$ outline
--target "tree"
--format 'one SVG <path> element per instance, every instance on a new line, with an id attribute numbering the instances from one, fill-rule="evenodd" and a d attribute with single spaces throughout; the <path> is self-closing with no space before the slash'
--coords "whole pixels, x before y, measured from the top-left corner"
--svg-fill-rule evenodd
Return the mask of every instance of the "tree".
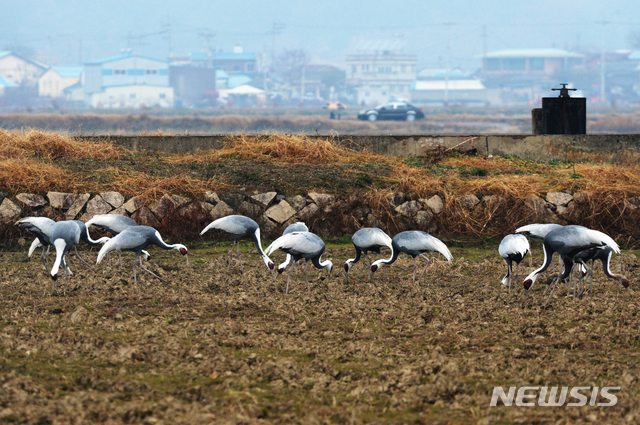
<path id="1" fill-rule="evenodd" d="M 288 83 L 290 85 L 298 85 L 301 81 L 303 67 L 307 65 L 309 61 L 309 57 L 304 50 L 298 49 L 300 50 L 285 50 L 276 60 L 274 72 L 284 83 Z"/>

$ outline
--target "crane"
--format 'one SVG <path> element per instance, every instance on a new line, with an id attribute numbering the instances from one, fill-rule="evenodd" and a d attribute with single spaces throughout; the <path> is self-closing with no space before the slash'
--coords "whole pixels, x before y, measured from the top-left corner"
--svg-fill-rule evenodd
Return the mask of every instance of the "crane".
<path id="1" fill-rule="evenodd" d="M 528 252 L 530 255 L 530 247 L 527 238 L 521 234 L 511 234 L 504 237 L 501 242 L 498 250 L 501 257 L 504 258 L 507 263 L 507 273 L 501 281 L 502 286 L 508 284 L 509 291 L 511 287 L 512 275 L 512 263 L 515 262 L 517 264 L 515 277 L 516 283 L 518 278 L 519 265 Z"/>
<path id="2" fill-rule="evenodd" d="M 369 263 L 369 267 L 371 270 L 371 261 L 366 253 L 370 251 L 378 253 L 382 260 L 382 255 L 380 249 L 383 247 L 388 247 L 393 252 L 392 238 L 379 228 L 363 228 L 354 233 L 351 239 L 356 251 L 356 255 L 355 258 L 347 259 L 343 266 L 346 274 L 346 279 L 348 279 L 348 274 L 353 265 L 359 261 L 362 252 Z M 369 277 L 370 279 L 373 273 L 374 272 L 370 271 Z"/>

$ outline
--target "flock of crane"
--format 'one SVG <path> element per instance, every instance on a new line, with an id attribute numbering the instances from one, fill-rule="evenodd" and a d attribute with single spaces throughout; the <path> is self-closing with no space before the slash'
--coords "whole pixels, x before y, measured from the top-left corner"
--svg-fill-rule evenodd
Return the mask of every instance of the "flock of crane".
<path id="1" fill-rule="evenodd" d="M 66 276 L 71 276 L 66 257 L 72 248 L 76 257 L 87 264 L 78 254 L 76 247 L 80 240 L 92 246 L 103 244 L 98 254 L 97 264 L 110 252 L 132 251 L 136 254 L 133 264 L 134 282 L 137 282 L 137 264 L 144 271 L 166 283 L 161 277 L 144 267 L 143 258 L 149 260 L 150 254 L 144 249 L 153 244 L 165 250 L 177 249 L 188 261 L 186 245 L 178 244 L 171 245 L 164 242 L 159 232 L 152 227 L 139 225 L 129 217 L 117 214 L 104 214 L 95 216 L 85 223 L 75 220 L 57 222 L 43 217 L 25 217 L 15 224 L 36 236 L 29 250 L 29 256 L 42 245 L 41 261 L 49 269 L 47 254 L 51 246 L 56 250 L 56 258 L 50 270 L 54 294 L 59 271 L 62 266 L 65 278 L 63 293 L 66 293 Z M 593 262 L 598 259 L 602 261 L 605 276 L 619 281 L 627 290 L 630 284 L 626 277 L 611 273 L 610 262 L 612 252 L 620 253 L 619 246 L 612 238 L 601 232 L 576 225 L 563 226 L 556 224 L 532 224 L 516 229 L 517 234 L 508 235 L 501 241 L 498 251 L 507 263 L 507 273 L 500 283 L 508 286 L 510 291 L 513 277 L 512 264 L 516 262 L 516 283 L 520 263 L 530 251 L 529 243 L 523 233 L 543 240 L 544 261 L 542 266 L 527 276 L 522 284 L 527 294 L 538 276 L 550 266 L 554 252 L 560 256 L 560 272 L 546 281 L 551 289 L 550 299 L 559 281 L 569 278 L 570 291 L 575 267 L 579 276 L 573 287 L 575 296 L 581 296 L 584 291 L 584 280 L 587 275 L 591 275 L 590 294 L 592 287 Z M 249 217 L 238 215 L 231 215 L 213 221 L 202 230 L 201 235 L 212 229 L 227 232 L 235 241 L 229 253 L 228 266 L 230 270 L 233 251 L 236 246 L 240 267 L 243 272 L 239 242 L 244 239 L 252 240 L 270 273 L 281 273 L 289 266 L 285 293 L 288 293 L 292 270 L 299 260 L 304 259 L 306 263 L 304 271 L 306 285 L 309 290 L 307 271 L 309 260 L 318 269 L 326 269 L 330 275 L 334 264 L 330 260 L 320 261 L 325 249 L 325 243 L 302 222 L 293 223 L 266 249 L 262 250 L 260 229 L 257 223 Z M 418 278 L 420 282 L 431 261 L 424 253 L 437 251 L 449 261 L 454 257 L 443 242 L 423 231 L 406 231 L 399 233 L 392 238 L 379 228 L 364 228 L 355 232 L 351 239 L 357 255 L 347 260 L 343 266 L 346 277 L 353 265 L 358 262 L 363 254 L 370 264 L 370 277 L 384 265 L 391 265 L 402 252 L 413 257 L 413 280 L 416 281 L 417 257 L 425 257 L 427 264 Z M 92 239 L 89 232 L 91 225 L 111 233 L 114 237 L 102 237 L 96 240 Z M 279 249 L 287 254 L 285 261 L 276 268 L 269 255 Z M 385 260 L 380 252 L 383 246 L 391 249 L 391 256 Z M 368 258 L 368 252 L 378 253 L 380 259 L 373 262 Z M 578 282 L 582 282 L 582 290 L 577 290 Z"/>

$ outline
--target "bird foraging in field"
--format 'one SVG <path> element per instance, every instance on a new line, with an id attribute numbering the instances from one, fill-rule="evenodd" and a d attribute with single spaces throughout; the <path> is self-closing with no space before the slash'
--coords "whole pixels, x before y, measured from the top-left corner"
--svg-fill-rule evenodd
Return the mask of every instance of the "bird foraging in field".
<path id="1" fill-rule="evenodd" d="M 557 251 L 564 263 L 564 271 L 551 282 L 552 289 L 548 299 L 545 305 L 549 302 L 559 280 L 571 277 L 571 271 L 574 263 L 582 261 L 577 256 L 584 251 L 595 248 L 600 248 L 604 249 L 608 247 L 616 253 L 620 252 L 618 244 L 610 237 L 604 233 L 581 226 L 575 225 L 568 225 L 551 231 L 544 237 L 543 241 L 544 261 L 542 266 L 534 271 L 526 277 L 523 283 L 524 288 L 528 292 L 536 281 L 537 276 L 549 267 L 553 253 Z M 628 281 L 624 280 L 621 283 L 628 289 Z"/>
<path id="2" fill-rule="evenodd" d="M 611 259 L 613 251 L 611 247 L 608 246 L 603 248 L 592 248 L 578 254 L 574 257 L 575 261 L 585 265 L 586 271 L 581 272 L 581 280 L 587 279 L 586 278 L 587 273 L 590 278 L 590 297 L 592 297 L 593 265 L 594 267 L 595 260 L 601 260 L 604 274 L 611 279 L 617 280 L 624 288 L 629 289 L 629 281 L 625 276 L 612 273 L 610 266 Z M 591 260 L 591 267 L 587 267 L 586 263 Z M 580 297 L 584 291 L 584 287 L 579 294 Z"/>
<path id="3" fill-rule="evenodd" d="M 138 226 L 138 224 L 131 218 L 121 214 L 98 214 L 100 215 L 95 215 L 85 223 L 86 227 L 94 226 L 111 233 L 114 236 L 120 233 L 126 229 L 133 226 Z M 143 258 L 148 261 L 150 259 L 150 255 L 147 251 L 143 250 L 141 252 Z M 121 253 L 118 251 L 120 267 L 122 267 Z"/>
<path id="4" fill-rule="evenodd" d="M 504 258 L 507 263 L 507 273 L 501 281 L 502 286 L 508 284 L 509 291 L 511 287 L 512 276 L 512 263 L 515 262 L 517 266 L 516 267 L 515 279 L 517 283 L 518 275 L 519 265 L 528 252 L 530 255 L 530 248 L 528 240 L 524 235 L 518 234 L 512 234 L 504 237 L 501 242 L 498 250 L 501 257 Z"/>
<path id="5" fill-rule="evenodd" d="M 381 265 L 392 264 L 397 258 L 400 253 L 404 253 L 413 257 L 414 266 L 413 275 L 413 279 L 415 283 L 417 263 L 416 265 L 416 257 L 421 256 L 427 260 L 427 264 L 419 277 L 418 282 L 420 281 L 431 261 L 431 260 L 423 254 L 431 251 L 440 253 L 449 261 L 453 258 L 448 248 L 442 241 L 423 231 L 407 231 L 396 234 L 392 239 L 392 256 L 388 259 L 383 259 L 375 261 L 371 266 L 372 273 L 377 271 Z"/>
<path id="6" fill-rule="evenodd" d="M 134 283 L 137 283 L 136 268 L 136 262 L 139 260 L 142 269 L 160 280 L 166 284 L 167 282 L 159 276 L 143 266 L 141 255 L 144 249 L 150 245 L 155 245 L 166 250 L 176 249 L 186 258 L 188 263 L 188 250 L 184 245 L 180 244 L 169 245 L 164 242 L 159 232 L 154 228 L 147 226 L 131 226 L 122 231 L 105 244 L 99 252 L 97 262 L 98 264 L 108 252 L 127 250 L 135 252 L 136 256 L 133 263 L 134 277 Z"/>
<path id="7" fill-rule="evenodd" d="M 56 258 L 52 267 L 50 274 L 53 281 L 53 292 L 56 293 L 56 283 L 60 266 L 62 266 L 65 276 L 63 295 L 66 295 L 66 288 L 67 276 L 73 275 L 68 266 L 66 259 L 66 255 L 69 250 L 77 245 L 81 236 L 81 229 L 77 222 L 73 221 L 63 221 L 55 223 L 49 237 L 51 244 L 56 249 Z"/>
<path id="8" fill-rule="evenodd" d="M 273 274 L 274 264 L 263 250 L 261 244 L 260 233 L 260 229 L 258 225 L 255 221 L 248 217 L 240 215 L 230 215 L 216 220 L 209 224 L 199 233 L 202 235 L 211 229 L 215 229 L 223 231 L 232 236 L 234 240 L 234 244 L 229 252 L 228 263 L 228 270 L 230 270 L 231 260 L 233 249 L 237 246 L 237 254 L 240 262 L 241 272 L 243 272 L 242 260 L 241 259 L 239 242 L 243 239 L 252 239 L 265 264 Z"/>
<path id="9" fill-rule="evenodd" d="M 307 289 L 309 291 L 309 286 L 307 274 L 308 262 L 311 261 L 314 266 L 319 269 L 326 268 L 330 276 L 333 264 L 330 260 L 321 261 L 321 257 L 325 250 L 325 244 L 320 237 L 313 233 L 309 232 L 294 232 L 282 236 L 277 239 L 266 249 L 265 253 L 269 255 L 276 250 L 280 250 L 292 256 L 293 263 L 289 269 L 285 294 L 288 294 L 288 290 L 290 282 L 291 272 L 295 263 L 302 258 L 306 260 L 304 272 Z M 282 273 L 285 269 L 278 267 L 278 273 Z"/>
<path id="10" fill-rule="evenodd" d="M 367 255 L 368 251 L 376 252 L 382 259 L 381 248 L 384 247 L 391 249 L 393 256 L 393 251 L 392 238 L 379 228 L 364 228 L 355 232 L 351 239 L 356 251 L 356 256 L 347 260 L 346 261 L 343 266 L 346 279 L 348 279 L 348 274 L 354 264 L 360 260 L 361 254 L 363 254 L 369 263 L 369 269 L 371 269 L 371 261 Z M 372 270 L 369 272 L 369 279 L 373 274 Z"/>

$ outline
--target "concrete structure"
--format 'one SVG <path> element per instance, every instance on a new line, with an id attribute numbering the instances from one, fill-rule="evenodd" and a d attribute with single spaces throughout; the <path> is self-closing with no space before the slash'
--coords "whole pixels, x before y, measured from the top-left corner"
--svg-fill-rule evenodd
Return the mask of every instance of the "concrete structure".
<path id="1" fill-rule="evenodd" d="M 40 97 L 44 97 L 59 98 L 64 96 L 64 89 L 77 84 L 80 83 L 83 71 L 83 67 L 79 66 L 53 66 L 42 75 L 38 81 L 38 93 Z"/>
<path id="2" fill-rule="evenodd" d="M 149 58 L 127 54 L 86 63 L 84 74 L 84 88 L 85 102 L 94 107 L 100 108 L 125 107 L 173 107 L 174 95 L 173 89 L 169 85 L 169 66 L 167 62 Z"/>
<path id="3" fill-rule="evenodd" d="M 486 104 L 486 89 L 480 80 L 474 79 L 452 79 L 448 80 L 418 80 L 411 84 L 411 102 L 418 105 L 435 105 L 439 106 L 445 104 L 445 99 L 447 104 L 456 104 L 468 106 L 481 106 Z"/>
<path id="4" fill-rule="evenodd" d="M 359 105 L 376 105 L 389 101 L 393 98 L 409 98 L 411 85 L 416 78 L 417 70 L 417 57 L 414 55 L 385 50 L 380 52 L 351 54 L 347 56 L 346 61 L 347 68 L 346 75 L 347 84 L 353 86 L 356 91 L 356 100 Z"/>
<path id="5" fill-rule="evenodd" d="M 617 161 L 636 162 L 640 161 L 640 134 L 614 134 L 612 135 L 525 135 L 441 136 L 437 135 L 393 136 L 365 136 L 351 135 L 333 138 L 337 144 L 356 150 L 367 150 L 374 153 L 404 157 L 420 155 L 430 150 L 454 148 L 461 151 L 475 150 L 480 155 L 510 156 L 543 161 L 558 159 L 575 161 L 597 157 L 601 161 Z M 223 149 L 228 138 L 227 134 L 215 136 L 113 136 L 107 137 L 112 143 L 133 150 L 163 151 L 173 153 L 195 153 L 199 150 Z M 104 141 L 106 136 L 84 136 L 86 140 Z M 305 136 L 311 139 L 316 137 L 324 139 L 328 136 Z"/>
<path id="6" fill-rule="evenodd" d="M 47 70 L 48 66 L 38 62 L 23 57 L 15 53 L 8 51 L 0 51 L 0 75 L 2 75 L 7 82 L 17 85 L 34 86 L 38 83 L 38 78 Z"/>

